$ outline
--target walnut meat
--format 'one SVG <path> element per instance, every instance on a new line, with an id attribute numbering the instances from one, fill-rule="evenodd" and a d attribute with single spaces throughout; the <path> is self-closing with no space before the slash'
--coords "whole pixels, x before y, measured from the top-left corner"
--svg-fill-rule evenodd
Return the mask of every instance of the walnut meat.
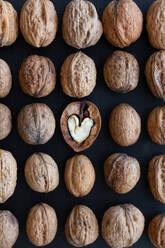
<path id="1" fill-rule="evenodd" d="M 77 197 L 81 197 L 87 195 L 92 189 L 94 185 L 95 179 L 95 171 L 93 166 L 89 158 L 83 155 L 76 155 L 71 158 L 67 160 L 65 167 L 65 171 L 64 176 L 65 181 L 68 191 Z"/>
<path id="2" fill-rule="evenodd" d="M 19 73 L 19 82 L 22 89 L 24 93 L 37 98 L 43 97 L 48 95 L 54 90 L 56 83 L 56 73 L 55 68 L 53 63 L 49 58 L 41 56 L 34 55 L 30 55 L 32 56 L 27 57 L 22 64 Z"/>
<path id="3" fill-rule="evenodd" d="M 28 184 L 33 190 L 38 192 L 47 193 L 52 191 L 58 186 L 59 182 L 59 173 L 57 165 L 55 161 L 48 155 L 44 153 L 33 153 L 27 160 L 25 166 L 25 177 Z"/>
<path id="4" fill-rule="evenodd" d="M 37 246 L 43 246 L 47 245 L 52 242 L 56 234 L 57 230 L 57 217 L 55 212 L 53 208 L 50 206 L 44 203 L 40 203 L 31 208 L 30 212 L 29 212 L 26 224 L 26 231 L 29 239 L 31 243 Z"/>
<path id="5" fill-rule="evenodd" d="M 52 137 L 55 131 L 55 119 L 53 113 L 49 107 L 45 104 L 39 103 L 32 103 L 34 104 L 25 105 L 27 106 L 23 107 L 18 116 L 18 124 L 17 126 L 19 135 L 26 143 L 34 145 L 43 144 L 44 144 L 49 141 Z"/>
<path id="6" fill-rule="evenodd" d="M 61 82 L 62 88 L 64 93 L 71 97 L 81 98 L 90 95 L 94 88 L 96 84 L 96 69 L 94 61 L 89 57 L 83 53 L 81 52 L 77 52 L 67 57 L 62 66 L 61 71 Z"/>
<path id="7" fill-rule="evenodd" d="M 72 245 L 76 247 L 83 247 L 88 245 L 94 242 L 98 237 L 99 233 L 99 229 L 97 220 L 92 210 L 86 206 L 82 205 L 76 205 L 72 210 L 67 220 L 65 227 L 65 233 L 67 241 Z"/>
<path id="8" fill-rule="evenodd" d="M 2 140 L 8 136 L 11 131 L 12 127 L 12 118 L 10 109 L 5 105 L 0 103 L 0 140 Z"/>
<path id="9" fill-rule="evenodd" d="M 125 205 L 121 205 L 110 207 L 104 214 L 102 222 L 102 235 L 107 244 L 112 247 L 117 248 L 131 247 L 134 243 L 138 241 L 142 234 L 144 229 L 144 222 L 145 220 L 143 215 L 140 210 L 133 205 L 131 204 L 123 204 Z"/>
<path id="10" fill-rule="evenodd" d="M 110 89 L 116 92 L 122 93 L 126 93 L 135 89 L 138 83 L 139 79 L 139 66 L 137 61 L 134 56 L 129 53 L 122 51 L 114 51 L 108 58 L 104 66 L 104 78 L 107 84 Z"/>
<path id="11" fill-rule="evenodd" d="M 23 36 L 27 43 L 28 43 L 33 46 L 38 48 L 41 47 L 45 47 L 49 45 L 54 39 L 56 35 L 58 24 L 58 18 L 56 12 L 56 11 L 52 2 L 48 0 L 27 0 L 23 6 L 21 11 L 20 18 L 20 28 Z"/>
<path id="12" fill-rule="evenodd" d="M 18 18 L 16 10 L 15 10 L 10 2 L 0 0 L 0 45 L 1 47 L 5 46 L 9 46 L 14 43 L 17 38 L 18 34 Z"/>
<path id="13" fill-rule="evenodd" d="M 128 146 L 132 145 L 137 142 L 138 139 L 141 131 L 141 121 L 140 117 L 134 108 L 133 108 L 129 105 L 124 103 L 115 107 L 110 115 L 109 124 L 110 133 L 112 137 L 117 144 L 121 146 Z"/>
<path id="14" fill-rule="evenodd" d="M 0 59 L 0 98 L 6 97 L 9 93 L 11 89 L 12 85 L 12 77 L 10 69 L 8 65 L 4 60 Z"/>
<path id="15" fill-rule="evenodd" d="M 107 40 L 114 46 L 122 48 L 128 46 L 139 38 L 141 34 L 143 26 L 143 16 L 141 11 L 133 0 L 114 0 L 108 4 L 103 13 L 103 19 L 102 17 L 104 33 Z"/>
<path id="16" fill-rule="evenodd" d="M 133 189 L 139 180 L 140 176 L 140 167 L 138 161 L 134 158 L 127 155 L 128 154 L 115 153 L 108 157 L 104 164 L 104 174 L 107 185 L 113 189 L 116 193 L 123 194 L 127 193 Z"/>
<path id="17" fill-rule="evenodd" d="M 12 248 L 14 245 L 18 237 L 19 233 L 19 224 L 16 218 L 10 211 L 4 210 L 0 210 L 0 245 L 1 248 Z"/>
<path id="18" fill-rule="evenodd" d="M 96 44 L 100 38 L 103 32 L 103 30 L 101 22 L 99 19 L 95 6 L 89 1 L 81 0 L 72 0 L 66 7 L 63 17 L 62 27 L 63 37 L 66 43 L 69 45 L 78 49 L 85 48 L 92 46 Z"/>

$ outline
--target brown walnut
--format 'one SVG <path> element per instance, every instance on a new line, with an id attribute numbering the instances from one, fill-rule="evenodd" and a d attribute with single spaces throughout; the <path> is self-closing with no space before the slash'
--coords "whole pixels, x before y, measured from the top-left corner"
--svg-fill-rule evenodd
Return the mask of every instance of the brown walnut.
<path id="1" fill-rule="evenodd" d="M 92 210 L 86 206 L 82 205 L 76 205 L 72 210 L 69 216 L 68 217 L 65 227 L 65 233 L 67 241 L 72 245 L 76 247 L 83 247 L 95 242 L 98 237 L 99 233 L 99 229 L 97 220 Z"/>
<path id="2" fill-rule="evenodd" d="M 52 137 L 55 131 L 55 118 L 52 111 L 51 110 L 46 104 L 38 103 L 33 103 L 23 107 L 18 116 L 18 124 L 17 126 L 19 135 L 26 143 L 34 145 L 43 144 L 44 144 L 49 141 Z"/>
<path id="3" fill-rule="evenodd" d="M 53 63 L 49 58 L 41 56 L 35 55 L 31 55 L 24 60 L 21 66 L 19 73 L 19 82 L 22 89 L 24 93 L 37 98 L 43 97 L 48 95 L 54 90 L 56 83 L 56 73 L 55 68 Z"/>
<path id="4" fill-rule="evenodd" d="M 72 0 L 66 7 L 63 17 L 62 27 L 63 37 L 66 43 L 69 45 L 78 49 L 85 48 L 92 46 L 96 44 L 100 38 L 103 32 L 103 30 L 101 22 L 99 19 L 95 6 L 89 1 L 81 0 Z"/>
<path id="5" fill-rule="evenodd" d="M 12 127 L 12 118 L 10 109 L 5 105 L 0 103 L 0 140 L 2 140 L 8 136 L 11 131 Z"/>
<path id="6" fill-rule="evenodd" d="M 96 84 L 96 69 L 94 61 L 89 57 L 83 53 L 81 52 L 77 52 L 67 57 L 62 66 L 61 71 L 61 82 L 62 88 L 64 93 L 71 97 L 82 98 L 87 96 L 90 95 L 94 88 Z"/>
<path id="7" fill-rule="evenodd" d="M 33 46 L 38 48 L 41 47 L 45 47 L 49 45 L 54 39 L 55 38 L 58 26 L 58 18 L 56 12 L 56 11 L 52 2 L 48 0 L 27 0 L 23 6 L 21 11 L 20 18 L 20 28 L 23 36 L 27 43 L 28 43 Z"/>
<path id="8" fill-rule="evenodd" d="M 142 234 L 144 229 L 144 222 L 145 220 L 143 215 L 140 210 L 133 205 L 131 204 L 125 204 L 121 205 L 115 206 L 109 208 L 104 214 L 102 222 L 102 235 L 104 239 L 108 245 L 114 248 L 120 248 L 129 247 L 133 245 L 134 243 L 138 241 Z"/>
<path id="9" fill-rule="evenodd" d="M 141 34 L 143 26 L 143 16 L 141 11 L 134 1 L 130 0 L 112 0 L 105 9 L 103 13 L 103 17 L 102 17 L 104 33 L 107 40 L 114 46 L 122 48 L 128 46 L 139 38 Z"/>
<path id="10" fill-rule="evenodd" d="M 141 120 L 139 115 L 135 110 L 134 108 L 127 104 L 123 103 L 115 107 L 112 112 L 110 116 L 109 123 L 109 127 L 110 133 L 112 137 L 117 144 L 121 146 L 128 146 L 132 145 L 137 142 L 138 139 L 141 131 Z"/>
<path id="11" fill-rule="evenodd" d="M 4 60 L 0 59 L 0 98 L 6 97 L 9 93 L 11 89 L 12 85 L 12 77 L 10 69 L 8 65 Z"/>

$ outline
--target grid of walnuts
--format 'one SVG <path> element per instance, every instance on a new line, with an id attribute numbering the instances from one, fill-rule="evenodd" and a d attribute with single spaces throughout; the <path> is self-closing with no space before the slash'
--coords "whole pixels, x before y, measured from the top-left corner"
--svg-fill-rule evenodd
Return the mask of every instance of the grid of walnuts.
<path id="1" fill-rule="evenodd" d="M 95 45 L 101 37 L 103 32 L 107 40 L 116 47 L 123 48 L 134 42 L 140 37 L 143 27 L 143 16 L 139 8 L 133 0 L 112 0 L 104 10 L 101 23 L 95 7 L 91 2 L 84 0 L 72 0 L 66 7 L 63 16 L 62 31 L 65 42 L 74 48 L 81 49 Z M 101 128 L 101 118 L 99 110 L 96 105 L 88 101 L 77 101 L 69 104 L 62 113 L 60 122 L 62 134 L 66 143 L 76 152 L 80 152 L 90 147 L 98 136 Z M 146 64 L 145 73 L 149 88 L 156 97 L 165 100 L 165 50 L 165 0 L 156 0 L 150 7 L 147 14 L 146 25 L 149 39 L 152 46 L 160 50 L 151 55 Z M 143 232 L 145 219 L 140 210 L 130 203 L 111 207 L 105 213 L 102 221 L 101 230 L 102 236 L 108 245 L 114 248 L 128 247 L 135 243 L 141 236 Z M 58 19 L 54 5 L 50 0 L 27 0 L 23 6 L 20 16 L 20 28 L 25 41 L 31 45 L 38 48 L 48 46 L 55 38 L 58 26 Z M 96 67 L 94 61 L 82 52 L 76 52 L 65 59 L 61 69 L 61 84 L 63 92 L 70 97 L 81 99 L 91 94 L 96 85 Z M 24 60 L 19 71 L 19 83 L 23 92 L 33 97 L 39 98 L 47 96 L 54 90 L 56 83 L 56 71 L 53 63 L 49 58 L 35 55 L 31 55 Z M 18 116 L 18 132 L 23 141 L 32 145 L 44 144 L 50 140 L 54 134 L 56 123 L 54 115 L 50 108 L 45 104 L 39 103 L 32 103 L 21 110 Z M 104 74 L 105 82 L 111 90 L 124 94 L 135 89 L 139 80 L 139 66 L 135 57 L 127 52 L 117 50 L 108 57 L 104 66 Z M 106 184 L 119 194 L 125 194 L 135 187 L 140 177 L 140 167 L 137 159 L 126 154 L 116 153 L 109 156 L 103 165 Z M 76 247 L 82 247 L 91 244 L 98 238 L 99 232 L 98 222 L 92 210 L 85 205 L 77 205 L 72 210 L 66 222 L 65 231 L 67 242 Z M 27 184 L 35 191 L 46 193 L 55 190 L 59 183 L 59 175 L 57 163 L 46 153 L 34 153 L 27 160 L 25 166 L 25 176 Z M 134 108 L 124 103 L 115 107 L 110 115 L 109 122 L 109 130 L 112 137 L 119 146 L 130 146 L 138 140 L 141 130 L 141 118 Z M 45 203 L 36 204 L 30 211 L 26 223 L 26 229 L 29 240 L 36 246 L 44 246 L 50 243 L 55 237 L 58 223 L 56 214 L 54 209 Z M 66 161 L 64 178 L 68 191 L 76 197 L 81 197 L 87 195 L 93 187 L 95 180 L 95 169 L 87 156 L 77 154 Z M 14 192 L 17 179 L 17 165 L 16 161 L 10 152 L 0 149 L 0 203 L 4 203 Z M 18 20 L 17 13 L 9 2 L 0 0 L 0 47 L 8 46 L 15 42 L 18 35 Z M 158 201 L 165 203 L 164 179 L 165 175 L 165 154 L 153 158 L 149 164 L 148 178 L 152 194 Z M 16 241 L 19 233 L 19 225 L 17 220 L 11 212 L 2 210 L 0 214 L 0 248 L 11 248 Z M 148 118 L 148 132 L 153 142 L 165 146 L 165 106 L 154 108 Z M 150 240 L 155 247 L 165 248 L 165 214 L 159 214 L 149 224 L 148 233 Z M 12 86 L 12 76 L 9 67 L 5 61 L 0 58 L 0 98 L 7 96 Z M 7 138 L 12 128 L 12 119 L 10 109 L 6 106 L 0 103 L 0 140 Z"/>

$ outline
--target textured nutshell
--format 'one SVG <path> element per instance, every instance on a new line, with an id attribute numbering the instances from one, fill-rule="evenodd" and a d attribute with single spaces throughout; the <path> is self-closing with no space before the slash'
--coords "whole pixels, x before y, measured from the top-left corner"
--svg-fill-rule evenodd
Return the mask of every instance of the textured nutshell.
<path id="1" fill-rule="evenodd" d="M 19 136 L 27 143 L 33 145 L 45 144 L 47 142 L 51 139 L 55 131 L 55 118 L 52 111 L 51 110 L 46 104 L 38 103 L 33 103 L 23 107 L 18 116 L 17 125 Z"/>
<path id="2" fill-rule="evenodd" d="M 104 164 L 104 174 L 107 185 L 113 189 L 116 193 L 123 194 L 127 193 L 133 189 L 139 180 L 140 176 L 140 167 L 138 161 L 134 158 L 127 155 L 128 154 L 115 153 L 108 157 Z"/>
<path id="3" fill-rule="evenodd" d="M 16 10 L 15 10 L 10 2 L 0 0 L 0 45 L 1 47 L 6 46 L 8 46 L 14 43 L 18 35 L 18 18 Z"/>
<path id="4" fill-rule="evenodd" d="M 33 46 L 38 48 L 41 47 L 45 47 L 49 45 L 54 39 L 55 38 L 58 26 L 58 18 L 56 12 L 56 11 L 52 2 L 48 0 L 27 0 L 23 6 L 21 11 L 20 18 L 20 28 L 23 36 L 26 42 Z"/>
<path id="5" fill-rule="evenodd" d="M 35 55 L 31 55 L 24 60 L 21 66 L 19 73 L 19 82 L 22 89 L 24 93 L 37 98 L 43 97 L 48 95 L 54 90 L 56 83 L 56 73 L 55 68 L 53 63 L 49 58 L 41 56 Z"/>
<path id="6" fill-rule="evenodd" d="M 65 227 L 65 233 L 67 241 L 72 245 L 76 247 L 83 247 L 95 242 L 99 235 L 99 229 L 97 220 L 92 210 L 86 206 L 82 205 L 76 205 L 72 210 L 69 216 L 68 217 Z"/>
<path id="7" fill-rule="evenodd" d="M 94 61 L 89 57 L 83 53 L 81 52 L 77 52 L 67 57 L 62 66 L 61 71 L 61 82 L 62 88 L 64 93 L 71 97 L 80 98 L 86 97 L 86 96 L 90 95 L 94 88 L 96 84 L 96 69 Z"/>
<path id="8" fill-rule="evenodd" d="M 81 0 L 72 0 L 66 7 L 63 17 L 62 26 L 63 37 L 66 43 L 69 45 L 78 49 L 85 48 L 95 45 L 98 41 L 102 35 L 103 31 L 102 25 L 100 20 L 99 19 L 95 6 L 89 1 Z"/>
<path id="9" fill-rule="evenodd" d="M 0 244 L 1 244 L 0 247 L 3 248 L 12 248 L 16 241 L 18 237 L 19 231 L 19 224 L 16 218 L 10 211 L 4 210 L 0 210 Z"/>
<path id="10" fill-rule="evenodd" d="M 114 51 L 108 58 L 105 63 L 104 68 L 104 78 L 107 84 L 110 89 L 116 92 L 122 93 L 126 93 L 135 89 L 138 83 L 139 79 L 139 66 L 137 61 L 134 56 L 129 53 L 122 51 Z"/>
<path id="11" fill-rule="evenodd" d="M 77 197 L 81 197 L 87 195 L 92 189 L 94 185 L 95 179 L 95 171 L 93 166 L 89 158 L 83 155 L 76 155 L 71 158 L 67 160 L 65 167 L 64 179 L 65 179 L 66 186 L 69 192 L 73 194 L 73 195 Z"/>
<path id="12" fill-rule="evenodd" d="M 152 141 L 156 143 L 161 145 L 165 145 L 165 126 L 164 122 L 165 118 L 165 106 L 161 106 L 153 109 L 149 115 L 147 123 L 148 132 Z"/>
<path id="13" fill-rule="evenodd" d="M 8 136 L 11 131 L 12 127 L 12 118 L 10 109 L 5 105 L 0 103 L 0 140 L 2 140 Z"/>
<path id="14" fill-rule="evenodd" d="M 64 110 L 61 117 L 60 122 L 62 134 L 66 143 L 75 151 L 78 152 L 85 150 L 91 146 L 94 142 L 99 134 L 101 127 L 101 118 L 100 113 L 96 105 L 91 102 L 87 101 L 82 101 L 84 102 L 73 102 L 68 105 L 67 106 Z M 86 140 L 80 143 L 77 143 L 72 137 L 69 130 L 68 125 L 68 118 L 73 115 L 76 115 L 79 119 L 81 126 L 82 121 L 87 117 L 93 120 L 94 125 L 93 126 L 90 131 L 90 133 Z"/>
<path id="15" fill-rule="evenodd" d="M 165 87 L 164 83 L 165 77 L 165 51 L 160 51 L 156 52 L 150 56 L 146 64 L 145 71 L 145 73 L 148 85 L 151 91 L 155 97 L 165 100 Z"/>
<path id="16" fill-rule="evenodd" d="M 12 85 L 12 77 L 10 69 L 8 65 L 4 60 L 0 59 L 0 98 L 6 97 L 9 93 L 11 89 Z"/>
<path id="17" fill-rule="evenodd" d="M 107 40 L 114 46 L 122 48 L 128 46 L 139 38 L 141 34 L 143 26 L 143 16 L 141 11 L 133 0 L 112 0 L 105 9 L 103 13 L 103 17 L 102 17 L 104 33 Z"/>
<path id="18" fill-rule="evenodd" d="M 112 137 L 117 144 L 121 146 L 128 146 L 132 145 L 137 142 L 138 139 L 141 131 L 141 120 L 139 115 L 135 110 L 134 108 L 133 108 L 129 105 L 125 103 L 124 103 L 115 107 L 112 112 L 110 116 L 109 123 L 109 127 L 110 133 Z"/>
<path id="19" fill-rule="evenodd" d="M 133 205 L 131 204 L 122 204 L 124 205 L 119 205 L 111 207 L 105 212 L 103 217 L 102 224 L 102 230 L 101 228 L 103 238 L 110 247 L 117 248 L 131 247 L 134 243 L 138 241 L 142 234 L 144 229 L 144 224 L 145 220 L 143 215 L 140 210 Z"/>
<path id="20" fill-rule="evenodd" d="M 39 152 L 41 153 L 35 153 L 30 156 L 27 160 L 25 166 L 25 175 L 26 181 L 31 188 L 35 191 L 43 193 L 47 193 L 52 191 L 58 186 L 59 182 L 59 173 L 57 165 L 55 161 L 49 155 Z"/>
<path id="21" fill-rule="evenodd" d="M 165 49 L 165 31 L 164 33 L 165 18 L 164 14 L 165 8 L 165 1 L 163 0 L 158 0 L 153 2 L 148 10 L 146 20 L 146 26 L 150 43 L 151 43 L 151 45 L 157 49 Z"/>
<path id="22" fill-rule="evenodd" d="M 28 215 L 26 225 L 26 231 L 29 239 L 32 244 L 36 246 L 43 246 L 47 245 L 52 242 L 56 234 L 57 230 L 57 217 L 55 212 L 53 208 L 50 206 L 44 203 L 40 203 L 31 208 L 31 209 Z"/>

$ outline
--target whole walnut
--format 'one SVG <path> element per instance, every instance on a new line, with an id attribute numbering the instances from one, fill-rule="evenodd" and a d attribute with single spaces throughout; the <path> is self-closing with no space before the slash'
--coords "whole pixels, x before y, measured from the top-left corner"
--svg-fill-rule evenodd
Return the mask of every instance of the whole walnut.
<path id="1" fill-rule="evenodd" d="M 37 98 L 43 97 L 48 95 L 54 90 L 56 83 L 56 73 L 55 68 L 53 63 L 49 58 L 41 56 L 35 55 L 31 55 L 24 60 L 21 66 L 19 73 L 19 82 L 22 89 L 24 93 Z"/>
<path id="2" fill-rule="evenodd" d="M 58 18 L 56 12 L 56 11 L 52 2 L 48 0 L 26 0 L 26 1 L 22 8 L 20 16 L 20 28 L 23 36 L 27 43 L 28 43 L 33 46 L 38 48 L 41 47 L 45 47 L 49 45 L 54 39 L 55 38 L 58 26 Z"/>
<path id="3" fill-rule="evenodd" d="M 31 188 L 35 191 L 45 193 L 51 192 L 52 191 L 58 186 L 59 182 L 59 173 L 57 165 L 55 161 L 47 154 L 39 152 L 40 153 L 35 153 L 30 156 L 27 160 L 25 166 L 25 175 L 26 181 Z"/>
<path id="4" fill-rule="evenodd" d="M 23 107 L 18 116 L 18 124 L 17 126 L 19 135 L 24 141 L 25 142 L 32 145 L 44 144 L 50 140 L 54 134 L 55 130 L 55 118 L 52 111 L 51 110 L 46 104 L 40 103 L 33 103 Z"/>
<path id="5" fill-rule="evenodd" d="M 104 66 L 104 78 L 107 84 L 110 89 L 116 92 L 122 93 L 126 93 L 135 89 L 138 83 L 139 79 L 139 66 L 137 61 L 135 57 L 129 53 L 122 51 L 114 51 L 108 58 Z"/>
<path id="6" fill-rule="evenodd" d="M 165 106 L 160 106 L 155 108 L 154 108 L 149 115 L 147 123 L 148 132 L 152 141 L 156 143 L 161 145 L 165 145 L 165 127 L 164 123 L 165 115 Z"/>
<path id="7" fill-rule="evenodd" d="M 16 10 L 14 8 L 10 2 L 0 0 L 0 45 L 1 47 L 5 46 L 9 46 L 13 44 L 17 38 L 18 34 L 18 18 Z"/>
<path id="8" fill-rule="evenodd" d="M 134 243 L 138 241 L 142 234 L 144 229 L 144 224 L 145 220 L 143 215 L 140 210 L 133 205 L 131 204 L 122 204 L 124 205 L 119 205 L 111 207 L 105 212 L 103 217 L 102 224 L 102 235 L 104 239 L 108 245 L 114 248 L 120 248 L 129 247 L 133 245 Z"/>
<path id="9" fill-rule="evenodd" d="M 123 194 L 127 193 L 133 189 L 139 180 L 140 176 L 140 167 L 138 161 L 134 158 L 127 155 L 128 154 L 115 153 L 108 157 L 104 164 L 104 174 L 107 185 L 113 189 L 116 193 Z"/>
<path id="10" fill-rule="evenodd" d="M 109 127 L 110 133 L 112 137 L 117 144 L 121 146 L 128 146 L 132 145 L 137 142 L 138 139 L 141 131 L 141 121 L 140 117 L 133 107 L 125 103 L 122 103 L 114 108 L 110 116 L 109 123 Z"/>
<path id="11" fill-rule="evenodd" d="M 89 57 L 83 53 L 81 52 L 77 52 L 67 57 L 62 66 L 61 71 L 61 82 L 62 88 L 64 93 L 71 97 L 82 98 L 87 96 L 90 95 L 94 88 L 96 84 L 96 69 L 94 61 Z"/>
<path id="12" fill-rule="evenodd" d="M 19 233 L 19 224 L 16 218 L 10 211 L 4 210 L 0 210 L 0 245 L 1 248 L 12 248 L 14 245 L 18 237 Z"/>
<path id="13" fill-rule="evenodd" d="M 70 214 L 67 219 L 67 221 L 65 227 L 65 233 L 67 241 L 72 245 L 76 247 L 82 247 L 86 246 L 95 242 L 99 235 L 99 228 L 97 220 L 95 215 L 91 209 L 86 206 L 82 205 L 76 205 L 72 210 Z"/>
<path id="14" fill-rule="evenodd" d="M 95 171 L 93 166 L 89 158 L 83 155 L 76 155 L 71 158 L 67 160 L 65 167 L 65 171 L 64 176 L 65 181 L 68 191 L 77 197 L 81 197 L 87 195 L 92 189 L 94 185 L 95 179 Z"/>
<path id="15" fill-rule="evenodd" d="M 95 45 L 98 41 L 102 35 L 103 31 L 102 25 L 100 20 L 99 19 L 95 6 L 89 1 L 83 0 L 72 0 L 66 7 L 63 17 L 62 27 L 63 37 L 66 43 L 71 46 L 78 49 L 85 48 Z"/>
<path id="16" fill-rule="evenodd" d="M 0 98 L 6 97 L 9 93 L 11 89 L 12 85 L 12 77 L 10 69 L 8 65 L 4 60 L 0 59 Z"/>
<path id="17" fill-rule="evenodd" d="M 105 9 L 103 13 L 103 17 L 102 17 L 104 33 L 107 40 L 114 46 L 122 48 L 128 46 L 132 43 L 136 41 L 140 36 L 143 28 L 143 16 L 141 11 L 133 0 L 112 0 Z"/>
<path id="18" fill-rule="evenodd" d="M 43 246 L 47 245 L 52 242 L 55 237 L 57 230 L 57 217 L 55 212 L 53 208 L 50 206 L 44 203 L 40 203 L 31 208 L 31 209 L 28 215 L 26 223 L 26 231 L 29 239 L 32 244 L 36 246 Z"/>
<path id="19" fill-rule="evenodd" d="M 10 109 L 5 105 L 0 103 L 0 140 L 2 140 L 8 136 L 11 131 L 12 127 L 12 118 Z"/>

